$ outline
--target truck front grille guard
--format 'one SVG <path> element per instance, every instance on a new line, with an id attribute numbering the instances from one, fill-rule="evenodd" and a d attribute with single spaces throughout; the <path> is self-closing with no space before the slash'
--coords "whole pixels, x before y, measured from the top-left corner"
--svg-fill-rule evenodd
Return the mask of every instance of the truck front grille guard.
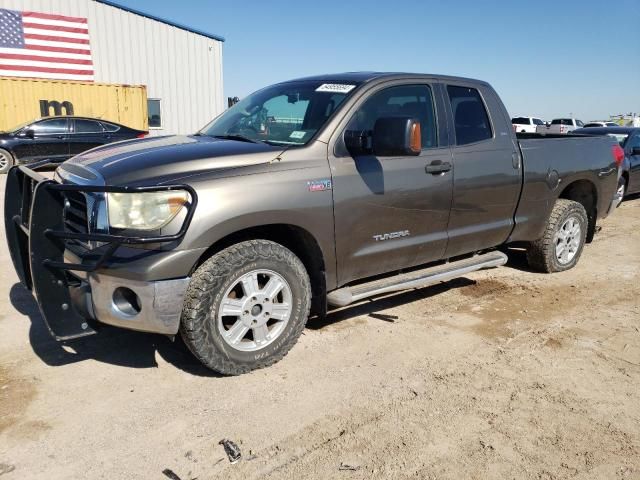
<path id="1" fill-rule="evenodd" d="M 194 189 L 187 185 L 173 185 L 144 187 L 62 184 L 44 177 L 32 169 L 20 165 L 8 171 L 5 192 L 5 226 L 7 242 L 15 269 L 21 282 L 29 289 L 34 291 L 39 307 L 52 334 L 61 340 L 87 335 L 96 332 L 88 325 L 86 317 L 71 308 L 75 287 L 71 284 L 67 271 L 92 272 L 101 268 L 114 254 L 120 246 L 178 242 L 184 237 L 192 219 L 197 205 L 197 195 Z M 191 199 L 182 225 L 177 233 L 169 235 L 139 236 L 69 231 L 65 225 L 64 210 L 65 192 L 94 193 L 134 193 L 182 190 L 189 192 Z M 68 263 L 64 261 L 64 254 L 71 242 L 82 247 L 81 263 Z M 96 248 L 86 247 L 78 242 L 99 242 L 103 244 Z"/>
<path id="2" fill-rule="evenodd" d="M 181 228 L 177 233 L 170 235 L 142 236 L 120 235 L 97 233 L 81 233 L 64 230 L 46 229 L 44 233 L 48 238 L 64 240 L 77 240 L 83 242 L 99 242 L 107 244 L 104 252 L 94 265 L 76 264 L 51 261 L 45 261 L 46 265 L 53 268 L 91 272 L 101 267 L 114 253 L 117 248 L 122 245 L 136 245 L 156 243 L 168 243 L 177 241 L 183 238 L 193 217 L 197 203 L 197 196 L 195 190 L 187 185 L 176 185 L 141 187 L 91 186 L 59 184 L 52 181 L 43 187 L 50 191 L 58 192 L 103 193 L 139 193 L 181 190 L 186 191 L 190 194 L 191 200 L 190 204 L 187 208 L 187 213 Z M 87 253 L 93 251 L 88 249 Z"/>

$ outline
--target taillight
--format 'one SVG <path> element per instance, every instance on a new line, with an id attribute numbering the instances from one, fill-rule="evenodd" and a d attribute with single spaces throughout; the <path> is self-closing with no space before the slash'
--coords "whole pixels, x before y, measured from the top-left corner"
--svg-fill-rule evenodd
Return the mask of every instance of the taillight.
<path id="1" fill-rule="evenodd" d="M 618 167 L 622 165 L 625 155 L 624 150 L 618 145 L 614 145 L 612 148 L 612 154 L 616 164 Z"/>
<path id="2" fill-rule="evenodd" d="M 148 135 L 148 132 L 143 132 L 139 134 L 135 137 L 137 138 L 141 138 L 139 139 L 143 138 Z"/>

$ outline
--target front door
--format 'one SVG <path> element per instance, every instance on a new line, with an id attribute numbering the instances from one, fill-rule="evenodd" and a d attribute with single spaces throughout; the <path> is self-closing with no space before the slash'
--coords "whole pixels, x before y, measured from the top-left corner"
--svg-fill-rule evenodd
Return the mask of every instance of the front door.
<path id="1" fill-rule="evenodd" d="M 339 277 L 338 281 L 342 285 L 354 280 L 402 269 L 442 258 L 447 244 L 447 229 L 452 191 L 452 171 L 428 173 L 426 167 L 439 164 L 450 165 L 451 157 L 447 143 L 439 139 L 433 88 L 427 84 L 403 84 L 383 87 L 361 100 L 329 157 L 333 175 L 333 184 L 336 249 Z M 418 156 L 388 157 L 369 155 L 351 155 L 344 146 L 344 135 L 353 132 L 367 133 L 372 131 L 377 118 L 395 115 L 410 116 L 420 120 L 422 136 L 422 153 Z"/>
<path id="2" fill-rule="evenodd" d="M 18 159 L 22 162 L 30 162 L 48 159 L 55 161 L 61 161 L 69 157 L 68 122 L 68 118 L 55 118 L 47 119 L 36 122 L 23 130 L 33 130 L 33 138 L 27 137 L 23 137 L 21 143 L 13 149 Z"/>

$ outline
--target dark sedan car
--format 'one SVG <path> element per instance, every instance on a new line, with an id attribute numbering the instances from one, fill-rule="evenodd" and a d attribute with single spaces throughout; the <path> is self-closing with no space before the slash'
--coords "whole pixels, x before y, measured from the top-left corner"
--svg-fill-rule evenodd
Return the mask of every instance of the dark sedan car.
<path id="1" fill-rule="evenodd" d="M 12 165 L 28 163 L 49 159 L 53 162 L 60 162 L 94 147 L 116 141 L 144 137 L 148 132 L 134 129 L 108 121 L 81 117 L 64 116 L 60 117 L 50 117 L 32 121 L 14 128 L 8 132 L 0 132 L 0 173 L 6 173 Z"/>
<path id="2" fill-rule="evenodd" d="M 572 133 L 577 134 L 602 135 L 608 135 L 617 139 L 625 154 L 625 158 L 622 165 L 622 174 L 620 178 L 618 196 L 622 199 L 623 197 L 631 194 L 640 193 L 640 128 L 626 127 L 602 127 L 600 128 L 577 129 Z"/>

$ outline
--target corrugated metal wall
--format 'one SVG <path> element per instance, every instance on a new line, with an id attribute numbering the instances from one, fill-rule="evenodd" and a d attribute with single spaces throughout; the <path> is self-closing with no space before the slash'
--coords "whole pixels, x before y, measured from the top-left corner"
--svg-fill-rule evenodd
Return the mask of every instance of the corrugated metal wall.
<path id="1" fill-rule="evenodd" d="M 74 115 L 110 120 L 136 129 L 147 130 L 147 98 L 144 86 L 135 86 L 55 80 L 40 80 L 4 77 L 0 77 L 0 131 L 11 128 L 22 122 L 26 122 L 41 116 L 40 100 L 67 101 L 71 103 Z M 55 113 L 49 108 L 50 116 Z M 69 114 L 63 110 L 61 114 Z"/>
<path id="2" fill-rule="evenodd" d="M 0 0 L 0 8 L 87 17 L 96 82 L 123 84 L 146 85 L 148 98 L 161 98 L 162 120 L 163 126 L 161 130 L 151 130 L 152 134 L 183 133 L 193 133 L 224 110 L 222 66 L 222 42 L 91 0 Z"/>

